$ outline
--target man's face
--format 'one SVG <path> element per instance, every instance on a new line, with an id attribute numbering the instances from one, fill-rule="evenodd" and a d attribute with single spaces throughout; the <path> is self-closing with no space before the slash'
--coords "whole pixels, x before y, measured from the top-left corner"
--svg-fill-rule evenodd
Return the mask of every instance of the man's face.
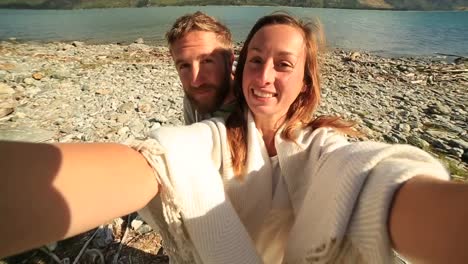
<path id="1" fill-rule="evenodd" d="M 171 45 L 171 53 L 180 79 L 185 93 L 188 98 L 199 112 L 203 114 L 213 112 L 221 106 L 230 89 L 231 71 L 233 56 L 231 52 L 227 51 L 216 37 L 215 33 L 203 31 L 192 31 Z"/>

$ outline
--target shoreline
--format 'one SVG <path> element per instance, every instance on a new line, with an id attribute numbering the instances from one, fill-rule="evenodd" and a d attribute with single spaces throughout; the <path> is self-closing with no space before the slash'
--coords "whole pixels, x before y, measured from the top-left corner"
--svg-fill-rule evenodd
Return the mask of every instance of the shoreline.
<path id="1" fill-rule="evenodd" d="M 150 8 L 173 7 L 196 6 L 204 7 L 207 6 L 215 6 L 238 7 L 272 7 L 295 8 L 331 9 L 353 10 L 376 11 L 388 11 L 411 12 L 468 12 L 468 7 L 464 6 L 454 8 L 450 9 L 410 9 L 406 8 L 386 7 L 374 7 L 370 6 L 352 7 L 315 7 L 311 6 L 289 5 L 285 5 L 275 4 L 277 5 L 271 4 L 259 4 L 255 5 L 247 4 L 242 4 L 232 5 L 228 4 L 224 5 L 214 4 L 194 5 L 186 4 L 158 4 L 146 6 L 111 6 L 103 7 L 99 6 L 91 7 L 73 7 L 69 8 L 65 7 L 61 8 L 51 8 L 47 7 L 33 6 L 26 4 L 22 5 L 14 4 L 10 5 L 0 6 L 0 9 L 11 10 L 77 10 L 100 9 L 104 9 L 129 8 Z"/>
<path id="2" fill-rule="evenodd" d="M 135 43 L 124 45 L 111 44 L 93 45 L 81 42 L 25 43 L 0 42 L 0 133 L 0 139 L 40 142 L 122 142 L 130 138 L 144 138 L 148 131 L 163 126 L 182 124 L 182 89 L 167 47 L 146 45 L 141 38 Z M 468 179 L 468 64 L 464 62 L 459 64 L 413 58 L 387 58 L 363 52 L 352 52 L 341 50 L 330 50 L 320 58 L 322 72 L 322 101 L 317 114 L 340 115 L 357 123 L 357 128 L 367 135 L 367 139 L 392 143 L 407 143 L 428 151 L 441 160 L 457 181 Z M 126 258 L 133 257 L 133 263 L 168 263 L 160 247 L 160 237 L 145 224 L 133 216 L 115 219 L 101 229 L 106 234 L 112 233 L 111 240 L 95 238 L 92 246 L 109 262 L 118 250 L 120 243 L 126 243 L 119 256 Z M 41 259 L 47 262 L 52 255 L 62 259 L 75 257 L 94 231 L 90 231 L 76 237 L 60 242 L 56 248 L 43 251 L 35 250 L 4 260 L 7 264 L 18 263 L 26 259 Z M 129 230 L 129 240 L 120 241 L 125 230 Z M 92 257 L 90 252 L 82 258 Z"/>
<path id="3" fill-rule="evenodd" d="M 342 51 L 347 52 L 358 52 L 367 54 L 378 57 L 393 59 L 414 59 L 421 60 L 444 61 L 450 63 L 459 58 L 468 60 L 468 52 L 466 55 L 452 54 L 445 54 L 437 52 L 430 54 L 405 54 L 401 53 L 399 54 L 386 51 L 377 50 L 373 51 L 371 50 L 346 48 L 330 46 L 326 46 L 326 50 L 332 52 Z M 110 41 L 80 40 L 26 40 L 18 39 L 15 37 L 10 37 L 5 39 L 0 39 L 0 43 L 6 43 L 28 45 L 38 45 L 61 44 L 71 44 L 76 41 L 95 46 L 111 45 L 128 46 L 135 42 L 132 40 L 127 40 L 118 42 Z M 149 46 L 161 48 L 166 48 L 167 44 L 165 40 L 161 40 L 147 39 L 147 42 L 150 42 Z M 238 49 L 243 45 L 243 41 L 235 41 L 235 48 Z"/>

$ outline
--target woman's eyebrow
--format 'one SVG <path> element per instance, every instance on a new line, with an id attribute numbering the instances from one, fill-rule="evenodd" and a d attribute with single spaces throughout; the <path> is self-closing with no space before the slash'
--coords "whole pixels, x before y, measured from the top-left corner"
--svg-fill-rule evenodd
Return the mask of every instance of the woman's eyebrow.
<path id="1" fill-rule="evenodd" d="M 298 55 L 292 51 L 288 51 L 287 50 L 283 51 L 281 51 L 277 54 L 279 55 L 284 56 L 292 56 L 297 57 Z M 257 47 L 251 47 L 250 49 L 249 47 L 249 51 L 263 52 L 262 51 L 262 49 Z"/>

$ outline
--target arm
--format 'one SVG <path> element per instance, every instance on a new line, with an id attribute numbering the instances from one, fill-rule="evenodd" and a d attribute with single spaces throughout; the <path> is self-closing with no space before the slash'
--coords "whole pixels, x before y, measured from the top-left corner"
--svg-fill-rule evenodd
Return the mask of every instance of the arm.
<path id="1" fill-rule="evenodd" d="M 389 218 L 389 229 L 394 248 L 405 257 L 413 263 L 466 263 L 468 259 L 468 252 L 467 248 L 468 242 L 468 185 L 419 176 L 406 182 L 395 195 Z"/>
<path id="2" fill-rule="evenodd" d="M 0 243 L 0 257 L 16 253 L 54 241 L 75 235 L 97 226 L 113 218 L 133 212 L 145 206 L 157 193 L 158 187 L 153 170 L 142 155 L 126 146 L 117 144 L 60 144 L 54 145 L 0 141 Z"/>

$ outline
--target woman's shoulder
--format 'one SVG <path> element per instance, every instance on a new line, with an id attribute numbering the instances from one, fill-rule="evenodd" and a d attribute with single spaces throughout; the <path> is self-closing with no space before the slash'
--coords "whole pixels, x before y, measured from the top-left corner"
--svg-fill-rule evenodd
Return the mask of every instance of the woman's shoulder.
<path id="1" fill-rule="evenodd" d="M 224 121 L 220 118 L 213 118 L 189 125 L 171 126 L 165 126 L 152 130 L 148 133 L 148 137 L 157 140 L 164 148 L 168 149 L 181 150 L 187 148 L 198 148 L 202 149 L 205 148 L 209 149 L 214 145 L 219 144 L 221 131 L 224 129 Z"/>

